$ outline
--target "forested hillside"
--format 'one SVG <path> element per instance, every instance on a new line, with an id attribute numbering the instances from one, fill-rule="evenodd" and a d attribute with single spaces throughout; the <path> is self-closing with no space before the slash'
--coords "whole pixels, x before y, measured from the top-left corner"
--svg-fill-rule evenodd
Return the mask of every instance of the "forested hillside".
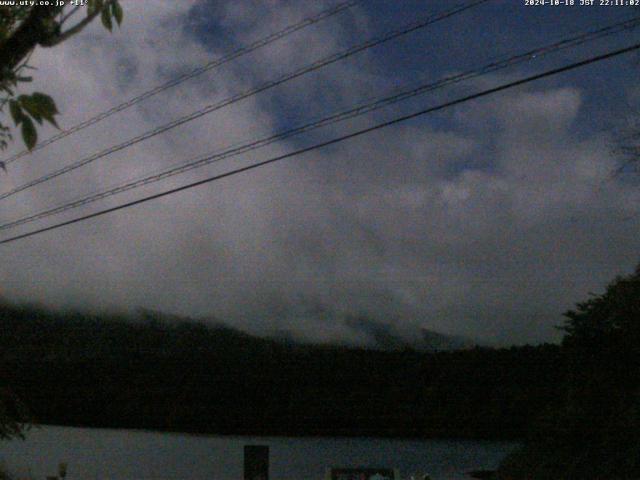
<path id="1" fill-rule="evenodd" d="M 2 378 L 29 407 L 36 420 L 42 423 L 85 426 L 143 428 L 228 434 L 311 435 L 386 435 L 419 437 L 522 438 L 534 418 L 557 395 L 564 369 L 559 347 L 551 345 L 504 349 L 474 348 L 456 351 L 428 353 L 408 349 L 387 351 L 320 345 L 305 345 L 255 337 L 224 326 L 210 326 L 190 320 L 147 313 L 141 317 L 107 316 L 49 311 L 45 309 L 5 304 L 0 310 Z"/>
<path id="2" fill-rule="evenodd" d="M 536 421 L 523 448 L 510 456 L 502 465 L 499 478 L 507 480 L 588 479 L 640 479 L 640 265 L 633 274 L 615 279 L 601 295 L 592 294 L 588 300 L 578 303 L 575 309 L 567 312 L 564 328 L 566 332 L 562 347 L 567 363 L 568 374 L 562 387 L 561 394 L 540 419 Z"/>

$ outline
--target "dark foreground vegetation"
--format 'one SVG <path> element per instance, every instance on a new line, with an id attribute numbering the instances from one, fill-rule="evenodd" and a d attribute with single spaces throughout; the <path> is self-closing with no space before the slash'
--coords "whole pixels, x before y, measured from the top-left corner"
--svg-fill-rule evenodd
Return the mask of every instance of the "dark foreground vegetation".
<path id="1" fill-rule="evenodd" d="M 640 479 L 640 266 L 632 275 L 614 280 L 603 295 L 595 295 L 566 314 L 563 344 L 492 349 L 479 347 L 428 353 L 405 347 L 384 351 L 332 346 L 307 345 L 255 337 L 224 326 L 212 326 L 149 312 L 132 317 L 104 316 L 58 312 L 6 303 L 0 306 L 0 344 L 2 372 L 0 436 L 11 436 L 20 429 L 15 420 L 27 419 L 19 397 L 39 423 L 80 426 L 138 428 L 224 434 L 298 435 L 357 435 L 502 439 L 525 439 L 524 446 L 506 459 L 495 477 L 501 479 Z"/>
<path id="2" fill-rule="evenodd" d="M 504 462 L 499 475 L 501 479 L 612 479 L 640 479 L 640 265 L 632 275 L 617 279 L 609 285 L 604 294 L 595 295 L 566 314 L 565 337 L 562 346 L 563 355 L 567 360 L 567 376 L 562 386 L 561 395 L 545 409 L 533 425 L 527 443 Z"/>
<path id="3" fill-rule="evenodd" d="M 223 326 L 216 327 L 148 312 L 133 318 L 55 312 L 33 307 L 5 304 L 0 307 L 0 342 L 2 379 L 29 408 L 38 423 L 100 427 L 140 428 L 225 434 L 403 436 L 409 437 L 522 438 L 540 410 L 558 395 L 564 369 L 560 348 L 552 345 L 503 349 L 475 348 L 460 351 L 423 353 L 411 349 L 380 351 L 344 347 L 304 345 L 255 337 Z"/>

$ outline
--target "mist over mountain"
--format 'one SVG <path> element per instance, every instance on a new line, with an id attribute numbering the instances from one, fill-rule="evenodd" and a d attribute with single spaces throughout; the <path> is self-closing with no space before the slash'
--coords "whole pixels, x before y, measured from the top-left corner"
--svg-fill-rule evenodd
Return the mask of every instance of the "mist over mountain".
<path id="1" fill-rule="evenodd" d="M 169 325 L 178 325 L 188 321 L 211 327 L 216 332 L 234 332 L 239 335 L 274 340 L 287 344 L 316 345 L 329 345 L 366 348 L 385 351 L 404 350 L 408 349 L 425 352 L 445 351 L 471 348 L 477 345 L 487 345 L 487 342 L 456 335 L 451 335 L 421 326 L 419 321 L 411 322 L 401 330 L 398 323 L 395 319 L 388 321 L 380 320 L 364 314 L 338 313 L 316 305 L 302 309 L 303 314 L 296 310 L 282 314 L 295 322 L 297 315 L 303 315 L 305 320 L 326 325 L 338 331 L 343 331 L 345 335 L 323 340 L 304 336 L 292 329 L 280 328 L 259 333 L 238 327 L 232 322 L 212 316 L 195 319 L 148 309 L 139 309 L 127 320 L 136 323 L 153 321 Z"/>
<path id="2" fill-rule="evenodd" d="M 365 336 L 373 348 L 384 350 L 391 350 L 412 349 L 430 352 L 468 348 L 473 347 L 477 343 L 463 337 L 443 334 L 423 327 L 407 332 L 400 332 L 394 324 L 376 320 L 363 316 L 347 316 L 344 320 L 345 325 Z"/>
<path id="3" fill-rule="evenodd" d="M 201 321 L 145 310 L 133 315 L 50 310 L 38 307 L 0 303 L 0 390 L 10 388 L 29 408 L 37 422 L 45 424 L 117 428 L 137 428 L 238 435 L 330 435 L 494 438 L 520 438 L 539 410 L 556 396 L 563 363 L 557 345 L 495 349 L 483 347 L 454 349 L 459 339 L 425 330 L 397 332 L 390 324 L 352 315 L 341 320 L 344 328 L 354 330 L 341 344 L 312 344 L 286 332 L 271 337 L 259 336 L 230 327 L 215 319 Z"/>
<path id="4" fill-rule="evenodd" d="M 169 314 L 147 309 L 140 309 L 133 314 L 115 313 L 95 313 L 76 311 L 54 310 L 32 305 L 15 305 L 5 302 L 0 305 L 0 345 L 5 356 L 43 355 L 50 357 L 89 357 L 99 355 L 116 356 L 130 350 L 158 354 L 175 355 L 190 351 L 206 351 L 218 343 L 229 344 L 245 343 L 249 348 L 259 345 L 273 343 L 295 346 L 331 346 L 388 351 L 414 350 L 418 352 L 431 352 L 455 350 L 474 347 L 476 343 L 462 337 L 450 336 L 424 328 L 399 330 L 393 323 L 377 320 L 361 315 L 347 315 L 343 318 L 334 320 L 350 331 L 347 337 L 331 342 L 310 341 L 289 330 L 278 330 L 261 336 L 232 326 L 223 320 L 213 317 L 196 319 Z"/>

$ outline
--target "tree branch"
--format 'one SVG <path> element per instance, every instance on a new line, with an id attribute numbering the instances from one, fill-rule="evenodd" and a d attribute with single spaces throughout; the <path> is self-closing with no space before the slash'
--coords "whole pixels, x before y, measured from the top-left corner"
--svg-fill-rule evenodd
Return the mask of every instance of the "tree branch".
<path id="1" fill-rule="evenodd" d="M 70 12 L 63 16 L 62 17 L 59 22 L 61 26 L 81 8 L 83 8 L 80 6 L 75 6 Z"/>
<path id="2" fill-rule="evenodd" d="M 5 71 L 12 71 L 28 54 L 31 50 L 44 41 L 54 33 L 51 28 L 58 24 L 53 18 L 59 11 L 59 7 L 42 7 L 38 6 L 33 8 L 27 17 L 9 38 L 6 39 L 0 46 L 0 68 Z"/>
<path id="3" fill-rule="evenodd" d="M 47 39 L 46 43 L 40 43 L 44 47 L 51 47 L 56 45 L 64 41 L 83 30 L 89 23 L 99 15 L 100 15 L 102 11 L 110 6 L 113 0 L 109 0 L 104 4 L 102 9 L 97 9 L 90 14 L 81 21 L 66 31 L 48 39 Z"/>

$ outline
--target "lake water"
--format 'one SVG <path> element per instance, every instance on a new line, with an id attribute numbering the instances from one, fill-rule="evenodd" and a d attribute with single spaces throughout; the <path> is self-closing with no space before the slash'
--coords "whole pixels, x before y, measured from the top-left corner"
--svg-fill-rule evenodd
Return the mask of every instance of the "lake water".
<path id="1" fill-rule="evenodd" d="M 515 443 L 501 442 L 432 440 L 422 441 L 363 438 L 292 438 L 199 436 L 125 430 L 91 429 L 46 426 L 28 432 L 26 441 L 0 442 L 0 461 L 18 477 L 28 476 L 34 479 L 44 479 L 46 475 L 56 475 L 58 462 L 68 462 L 68 480 L 119 479 L 151 480 L 156 479 L 240 480 L 243 473 L 243 446 L 249 444 L 269 445 L 271 462 L 270 479 L 277 480 L 322 479 L 326 467 L 374 466 L 399 468 L 403 478 L 415 472 L 427 472 L 435 479 L 468 479 L 464 472 L 475 469 L 492 469 L 515 447 Z"/>

